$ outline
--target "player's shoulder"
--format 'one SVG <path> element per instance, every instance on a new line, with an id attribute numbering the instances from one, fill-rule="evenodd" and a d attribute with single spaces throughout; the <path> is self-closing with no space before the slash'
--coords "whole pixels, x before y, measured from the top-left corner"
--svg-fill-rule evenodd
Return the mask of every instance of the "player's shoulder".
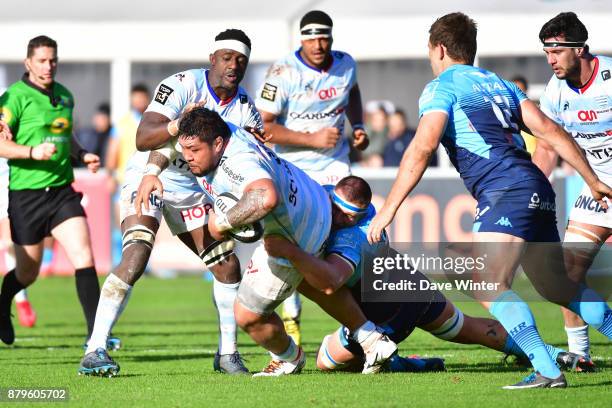
<path id="1" fill-rule="evenodd" d="M 196 68 L 179 72 L 169 76 L 162 81 L 162 83 L 178 88 L 190 89 L 191 88 L 201 88 L 205 83 L 206 74 L 204 69 L 200 68 Z"/>
<path id="2" fill-rule="evenodd" d="M 54 86 L 54 91 L 55 95 L 60 98 L 59 99 L 60 103 L 63 104 L 72 106 L 74 103 L 74 97 L 72 93 L 67 87 L 60 83 L 55 81 Z"/>
<path id="3" fill-rule="evenodd" d="M 299 66 L 298 61 L 293 53 L 285 56 L 275 61 L 269 68 L 266 73 L 266 79 L 283 78 L 289 78 L 293 75 L 299 70 Z"/>
<path id="4" fill-rule="evenodd" d="M 597 58 L 599 62 L 600 72 L 602 72 L 607 69 L 612 69 L 612 57 L 608 56 L 600 55 L 596 55 Z"/>
<path id="5" fill-rule="evenodd" d="M 332 56 L 336 62 L 343 65 L 350 66 L 352 67 L 356 65 L 355 59 L 348 53 L 343 51 L 337 50 L 332 50 L 331 52 Z"/>

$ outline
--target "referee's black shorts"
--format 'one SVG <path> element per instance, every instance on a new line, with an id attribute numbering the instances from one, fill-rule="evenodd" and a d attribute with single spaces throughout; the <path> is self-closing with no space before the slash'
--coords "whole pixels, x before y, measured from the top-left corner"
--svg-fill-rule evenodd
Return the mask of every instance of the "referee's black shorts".
<path id="1" fill-rule="evenodd" d="M 9 190 L 9 200 L 8 211 L 13 242 L 18 245 L 31 245 L 39 243 L 46 237 L 51 235 L 51 230 L 69 218 L 85 216 L 85 213 L 81 205 L 82 193 L 76 191 L 69 185 L 39 189 Z"/>

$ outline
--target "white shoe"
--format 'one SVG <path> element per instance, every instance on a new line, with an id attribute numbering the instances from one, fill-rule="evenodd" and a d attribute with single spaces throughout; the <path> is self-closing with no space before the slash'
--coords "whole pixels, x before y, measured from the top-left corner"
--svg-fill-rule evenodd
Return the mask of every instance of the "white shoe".
<path id="1" fill-rule="evenodd" d="M 383 364 L 393 355 L 397 352 L 397 345 L 384 334 L 378 331 L 373 332 L 361 345 L 365 353 L 366 358 L 362 372 L 364 374 L 373 374 L 378 373 L 381 369 Z"/>
<path id="2" fill-rule="evenodd" d="M 253 377 L 274 376 L 279 376 L 293 374 L 299 374 L 304 366 L 306 361 L 306 356 L 301 347 L 299 347 L 298 357 L 293 361 L 272 360 L 265 369 L 261 372 L 254 374 Z"/>

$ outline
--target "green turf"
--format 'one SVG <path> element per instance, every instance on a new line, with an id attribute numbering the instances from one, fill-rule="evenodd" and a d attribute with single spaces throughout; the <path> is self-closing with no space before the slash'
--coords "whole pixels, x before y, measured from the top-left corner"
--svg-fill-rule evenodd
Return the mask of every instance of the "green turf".
<path id="1" fill-rule="evenodd" d="M 503 365 L 499 353 L 479 347 L 459 345 L 442 341 L 417 330 L 400 348 L 402 353 L 446 358 L 448 372 L 431 374 L 386 374 L 371 376 L 356 374 L 324 374 L 314 370 L 314 354 L 323 336 L 338 326 L 311 303 L 306 304 L 303 316 L 303 339 L 308 358 L 304 374 L 285 378 L 232 378 L 211 371 L 217 340 L 216 315 L 211 300 L 211 285 L 197 278 L 184 278 L 172 280 L 142 279 L 137 285 L 127 309 L 114 331 L 124 341 L 124 348 L 112 354 L 121 366 L 120 376 L 113 378 L 78 377 L 76 372 L 83 352 L 80 347 L 84 339 L 84 322 L 76 296 L 73 279 L 49 278 L 37 281 L 29 291 L 39 316 L 37 326 L 31 329 L 16 327 L 17 339 L 13 347 L 0 346 L 0 387 L 67 387 L 71 404 L 91 407 L 186 406 L 266 406 L 339 406 L 343 407 L 380 406 L 413 407 L 417 406 L 524 407 L 559 406 L 610 406 L 611 365 L 612 348 L 604 337 L 592 330 L 592 348 L 598 364 L 603 370 L 595 374 L 566 374 L 571 388 L 564 390 L 503 391 L 500 387 L 517 381 L 527 374 L 527 370 Z M 565 339 L 560 312 L 552 305 L 535 302 L 532 306 L 541 332 L 547 341 L 557 345 L 563 344 Z M 241 333 L 239 341 L 248 366 L 253 371 L 261 369 L 268 361 L 268 355 Z M 467 313 L 485 315 L 478 305 L 464 303 L 461 308 Z"/>

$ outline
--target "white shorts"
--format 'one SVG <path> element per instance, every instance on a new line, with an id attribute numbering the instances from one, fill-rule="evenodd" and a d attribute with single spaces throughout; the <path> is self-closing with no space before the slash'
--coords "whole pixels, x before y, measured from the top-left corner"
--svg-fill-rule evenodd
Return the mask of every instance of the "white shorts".
<path id="1" fill-rule="evenodd" d="M 251 259 L 246 269 L 239 288 L 238 295 L 238 299 L 242 305 L 253 312 L 263 315 L 271 314 L 277 306 L 294 292 L 297 287 L 302 280 L 302 275 L 286 260 L 277 258 L 269 257 L 264 248 L 263 241 L 255 250 Z"/>
<path id="2" fill-rule="evenodd" d="M 213 209 L 213 202 L 207 195 L 202 192 L 187 191 L 179 193 L 167 191 L 164 191 L 162 199 L 152 193 L 149 198 L 149 211 L 142 207 L 142 214 L 148 216 L 155 218 L 161 223 L 162 214 L 172 234 L 176 235 L 194 230 L 200 228 L 208 222 L 208 212 Z M 127 183 L 122 186 L 120 197 L 120 222 L 129 216 L 136 215 L 136 210 L 133 204 L 138 189 L 138 185 L 131 183 Z"/>
<path id="3" fill-rule="evenodd" d="M 575 202 L 569 218 L 572 221 L 603 227 L 612 228 L 612 208 L 605 210 L 592 197 L 589 187 L 585 185 Z"/>
<path id="4" fill-rule="evenodd" d="M 343 178 L 347 176 L 351 175 L 350 164 L 340 161 L 335 161 L 323 170 L 319 171 L 304 170 L 311 178 L 321 185 L 335 185 Z"/>

